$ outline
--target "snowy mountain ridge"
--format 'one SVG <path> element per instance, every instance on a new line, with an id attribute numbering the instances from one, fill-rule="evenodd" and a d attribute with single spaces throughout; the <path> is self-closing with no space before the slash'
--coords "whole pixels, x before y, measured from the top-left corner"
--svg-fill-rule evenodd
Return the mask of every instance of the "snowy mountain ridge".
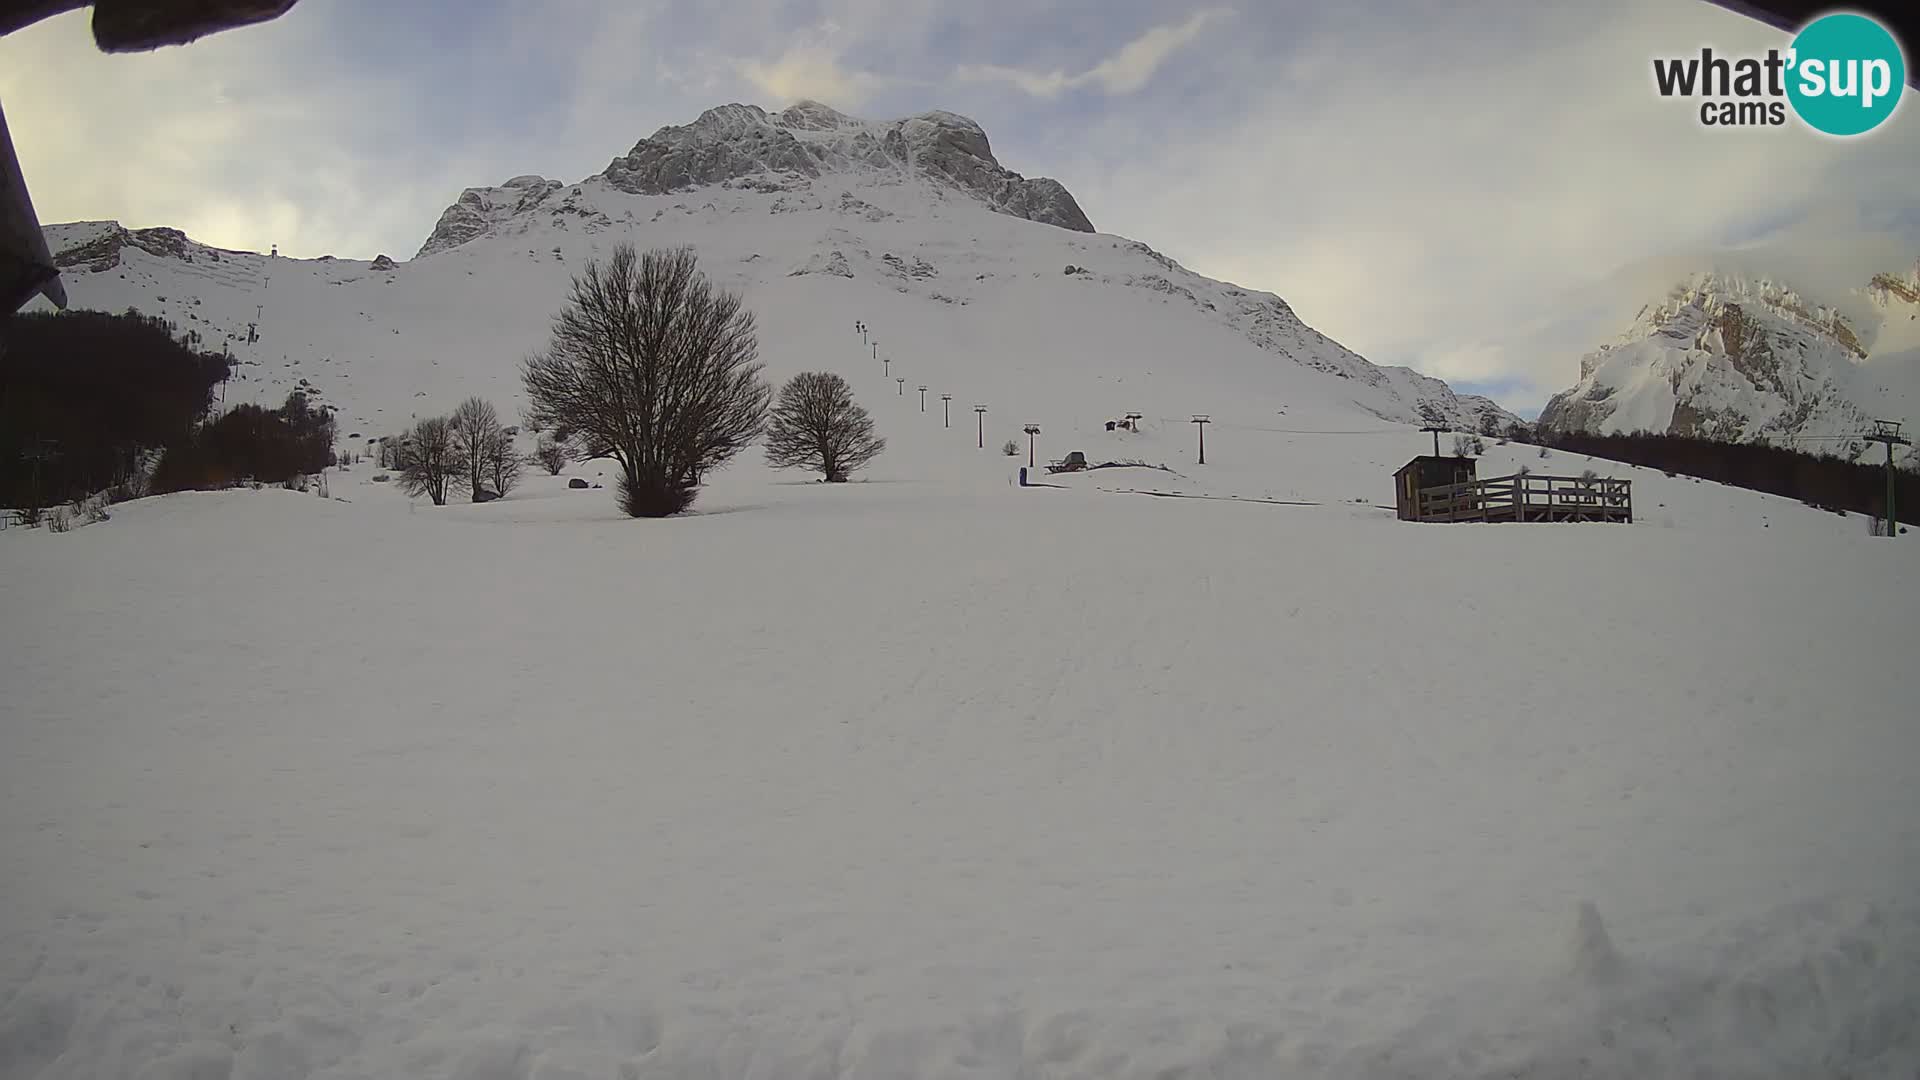
<path id="1" fill-rule="evenodd" d="M 584 182 L 635 195 L 661 195 L 738 182 L 768 192 L 805 190 L 809 182 L 830 173 L 915 174 L 934 178 L 972 196 L 996 212 L 1083 232 L 1096 231 L 1069 192 L 1054 179 L 1022 177 L 998 164 L 985 131 L 972 120 L 941 109 L 886 123 L 863 122 L 817 102 L 803 101 L 775 115 L 753 105 L 731 104 L 707 110 L 691 124 L 663 127 Z M 579 212 L 565 199 L 547 201 L 567 185 L 537 176 L 520 176 L 496 188 L 469 188 L 444 214 L 417 255 L 426 256 L 455 247 L 523 215 L 544 211 Z"/>
<path id="2" fill-rule="evenodd" d="M 1165 403 L 1169 412 L 1221 410 L 1238 400 L 1254 422 L 1326 411 L 1328 427 L 1436 421 L 1467 430 L 1501 430 L 1518 419 L 1496 404 L 1404 367 L 1379 367 L 1307 325 L 1281 297 L 1203 277 L 1141 242 L 1091 232 L 1066 189 L 1001 169 L 979 125 L 945 111 L 874 125 L 815 103 L 802 103 L 775 115 L 749 105 L 710 109 L 691 125 L 664 128 L 599 174 L 571 185 L 530 174 L 462 193 L 414 260 L 294 259 L 209 248 L 172 229 L 130 230 L 110 221 L 53 225 L 46 230 L 77 306 L 161 315 L 216 348 L 228 342 L 240 366 L 231 393 L 273 402 L 295 388 L 332 407 L 352 426 L 376 426 L 376 415 L 474 392 L 517 398 L 517 362 L 538 346 L 572 275 L 616 243 L 696 246 L 709 274 L 746 296 L 761 318 L 772 374 L 834 362 L 841 330 L 860 318 L 884 333 L 889 350 L 915 354 L 917 377 L 945 379 L 972 398 L 1122 413 Z"/>
<path id="3" fill-rule="evenodd" d="M 1862 437 L 1875 419 L 1920 420 L 1920 262 L 1903 273 L 1877 273 L 1855 287 L 1814 289 L 1754 266 L 1722 266 L 1685 275 L 1658 300 L 1642 307 L 1626 332 L 1580 359 L 1580 381 L 1548 402 L 1539 419 L 1544 428 L 1614 433 L 1645 431 L 1736 441 L 1770 441 L 1854 458 L 1870 446 Z"/>

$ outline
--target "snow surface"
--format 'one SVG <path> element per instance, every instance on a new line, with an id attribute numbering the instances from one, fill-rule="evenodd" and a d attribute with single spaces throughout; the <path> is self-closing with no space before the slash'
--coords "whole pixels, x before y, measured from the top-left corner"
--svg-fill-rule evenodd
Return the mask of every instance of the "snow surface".
<path id="1" fill-rule="evenodd" d="M 72 534 L 0 533 L 0 865 L 0 1077 L 958 1077 L 1911 1076 L 1920 1063 L 1920 835 L 1908 677 L 1887 650 L 1912 624 L 1912 549 L 1786 500 L 1633 470 L 1644 520 L 1632 526 L 1420 526 L 1346 498 L 1305 506 L 1245 502 L 1257 477 L 1301 473 L 1263 493 L 1386 495 L 1388 462 L 1420 448 L 1418 433 L 1307 436 L 1233 429 L 1210 431 L 1209 465 L 1104 471 L 1015 487 L 1014 463 L 908 398 L 868 396 L 891 447 L 860 484 L 818 486 L 747 460 L 719 474 L 691 517 L 621 520 L 608 494 L 545 477 L 488 506 L 417 506 L 359 467 L 330 475 L 331 499 L 267 489 L 144 499 Z M 1192 432 L 1172 425 L 1118 441 L 1157 461 Z M 1112 495 L 1127 487 L 1215 498 Z"/>

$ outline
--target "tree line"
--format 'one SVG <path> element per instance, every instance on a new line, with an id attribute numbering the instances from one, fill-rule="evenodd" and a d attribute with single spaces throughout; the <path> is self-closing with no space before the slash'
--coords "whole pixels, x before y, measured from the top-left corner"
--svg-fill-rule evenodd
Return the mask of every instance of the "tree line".
<path id="1" fill-rule="evenodd" d="M 1684 436 L 1644 433 L 1603 435 L 1575 432 L 1535 432 L 1533 441 L 1558 449 L 1694 477 L 1792 498 L 1821 508 L 1884 516 L 1887 482 L 1884 466 L 1759 443 L 1728 443 Z M 1920 475 L 1910 470 L 1895 469 L 1896 514 L 1901 522 L 1920 524 Z"/>
<path id="2" fill-rule="evenodd" d="M 86 311 L 10 315 L 0 327 L 0 506 L 31 510 L 73 501 L 106 490 L 131 486 L 151 452 L 188 443 L 213 403 L 214 388 L 230 376 L 228 360 L 176 339 L 168 323 L 130 310 L 123 314 Z"/>
<path id="3" fill-rule="evenodd" d="M 277 408 L 269 409 L 253 404 L 240 404 L 167 446 L 152 475 L 152 493 L 228 487 L 243 481 L 277 484 L 324 470 L 335 463 L 335 421 L 330 412 L 312 407 L 306 396 L 296 390 Z"/>

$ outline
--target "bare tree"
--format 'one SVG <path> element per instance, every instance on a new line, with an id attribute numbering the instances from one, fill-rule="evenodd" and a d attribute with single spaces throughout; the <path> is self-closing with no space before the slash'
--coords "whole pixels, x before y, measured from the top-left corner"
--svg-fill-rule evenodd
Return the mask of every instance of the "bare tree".
<path id="1" fill-rule="evenodd" d="M 620 465 L 619 502 L 631 516 L 666 516 L 687 509 L 704 474 L 728 461 L 759 436 L 764 427 L 771 391 L 760 376 L 754 320 L 737 295 L 717 289 L 698 269 L 692 248 L 657 249 L 638 256 L 630 245 L 618 245 L 604 266 L 594 260 L 573 282 L 570 297 L 553 321 L 549 346 L 523 363 L 529 422 L 563 441 L 574 439 L 583 458 L 610 457 Z"/>
<path id="2" fill-rule="evenodd" d="M 450 489 L 459 487 L 468 480 L 468 464 L 450 421 L 442 416 L 420 419 L 393 449 L 394 467 L 399 476 L 400 486 L 411 495 L 430 497 L 435 505 L 445 505 Z"/>
<path id="3" fill-rule="evenodd" d="M 476 396 L 464 400 L 449 417 L 452 433 L 467 469 L 467 486 L 473 502 L 481 502 L 504 493 L 497 490 L 489 491 L 486 485 L 502 432 L 497 412 L 491 404 Z"/>
<path id="4" fill-rule="evenodd" d="M 526 459 L 515 451 L 514 437 L 503 429 L 498 433 L 488 449 L 487 472 L 494 485 L 493 489 L 496 494 L 504 497 L 516 486 L 521 478 Z"/>
<path id="5" fill-rule="evenodd" d="M 570 455 L 566 445 L 548 434 L 542 434 L 537 443 L 533 458 L 553 476 L 559 475 L 569 461 Z"/>
<path id="6" fill-rule="evenodd" d="M 767 432 L 766 449 L 768 463 L 777 468 L 800 467 L 819 472 L 830 482 L 845 482 L 850 472 L 864 466 L 885 449 L 885 441 L 874 436 L 874 426 L 866 410 L 854 402 L 849 385 L 838 374 L 809 372 L 797 375 L 781 389 Z"/>

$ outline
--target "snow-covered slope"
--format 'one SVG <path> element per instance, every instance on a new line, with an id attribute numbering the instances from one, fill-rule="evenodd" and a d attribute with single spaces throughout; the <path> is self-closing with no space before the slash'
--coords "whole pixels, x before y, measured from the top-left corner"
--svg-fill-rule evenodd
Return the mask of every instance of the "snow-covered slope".
<path id="1" fill-rule="evenodd" d="M 540 344 L 572 274 L 616 243 L 695 245 L 709 274 L 743 293 L 762 324 L 763 357 L 775 377 L 817 367 L 843 371 L 862 358 L 844 333 L 859 319 L 875 327 L 892 372 L 972 402 L 1025 412 L 1000 419 L 1057 424 L 1140 412 L 1211 412 L 1227 420 L 1269 424 L 1278 416 L 1340 428 L 1435 419 L 1467 430 L 1503 426 L 1515 419 L 1485 398 L 1454 394 L 1444 383 L 1403 368 L 1379 368 L 1305 324 L 1280 297 L 1200 277 L 1139 242 L 1089 231 L 1070 196 L 1050 181 L 1024 180 L 998 166 L 978 125 L 947 112 L 870 125 L 810 103 L 773 115 L 743 105 L 711 110 L 690 126 L 664 129 L 598 175 L 571 185 L 530 175 L 462 193 L 412 261 L 297 260 L 212 250 L 166 230 L 127 231 L 110 222 L 49 227 L 76 306 L 164 315 L 216 347 L 231 338 L 241 376 L 228 395 L 273 401 L 297 386 L 337 408 L 345 430 L 395 430 L 416 410 L 441 410 L 468 393 L 484 393 L 513 408 L 518 360 Z"/>
<path id="2" fill-rule="evenodd" d="M 1737 441 L 1771 441 L 1854 457 L 1870 445 L 1860 438 L 1874 419 L 1920 420 L 1920 263 L 1904 272 L 1879 272 L 1858 280 L 1853 288 L 1824 287 L 1761 269 L 1751 257 L 1686 275 L 1659 300 L 1642 308 L 1628 331 L 1581 360 L 1579 383 L 1551 400 L 1539 418 L 1544 427 L 1603 432 L 1650 431 Z"/>

